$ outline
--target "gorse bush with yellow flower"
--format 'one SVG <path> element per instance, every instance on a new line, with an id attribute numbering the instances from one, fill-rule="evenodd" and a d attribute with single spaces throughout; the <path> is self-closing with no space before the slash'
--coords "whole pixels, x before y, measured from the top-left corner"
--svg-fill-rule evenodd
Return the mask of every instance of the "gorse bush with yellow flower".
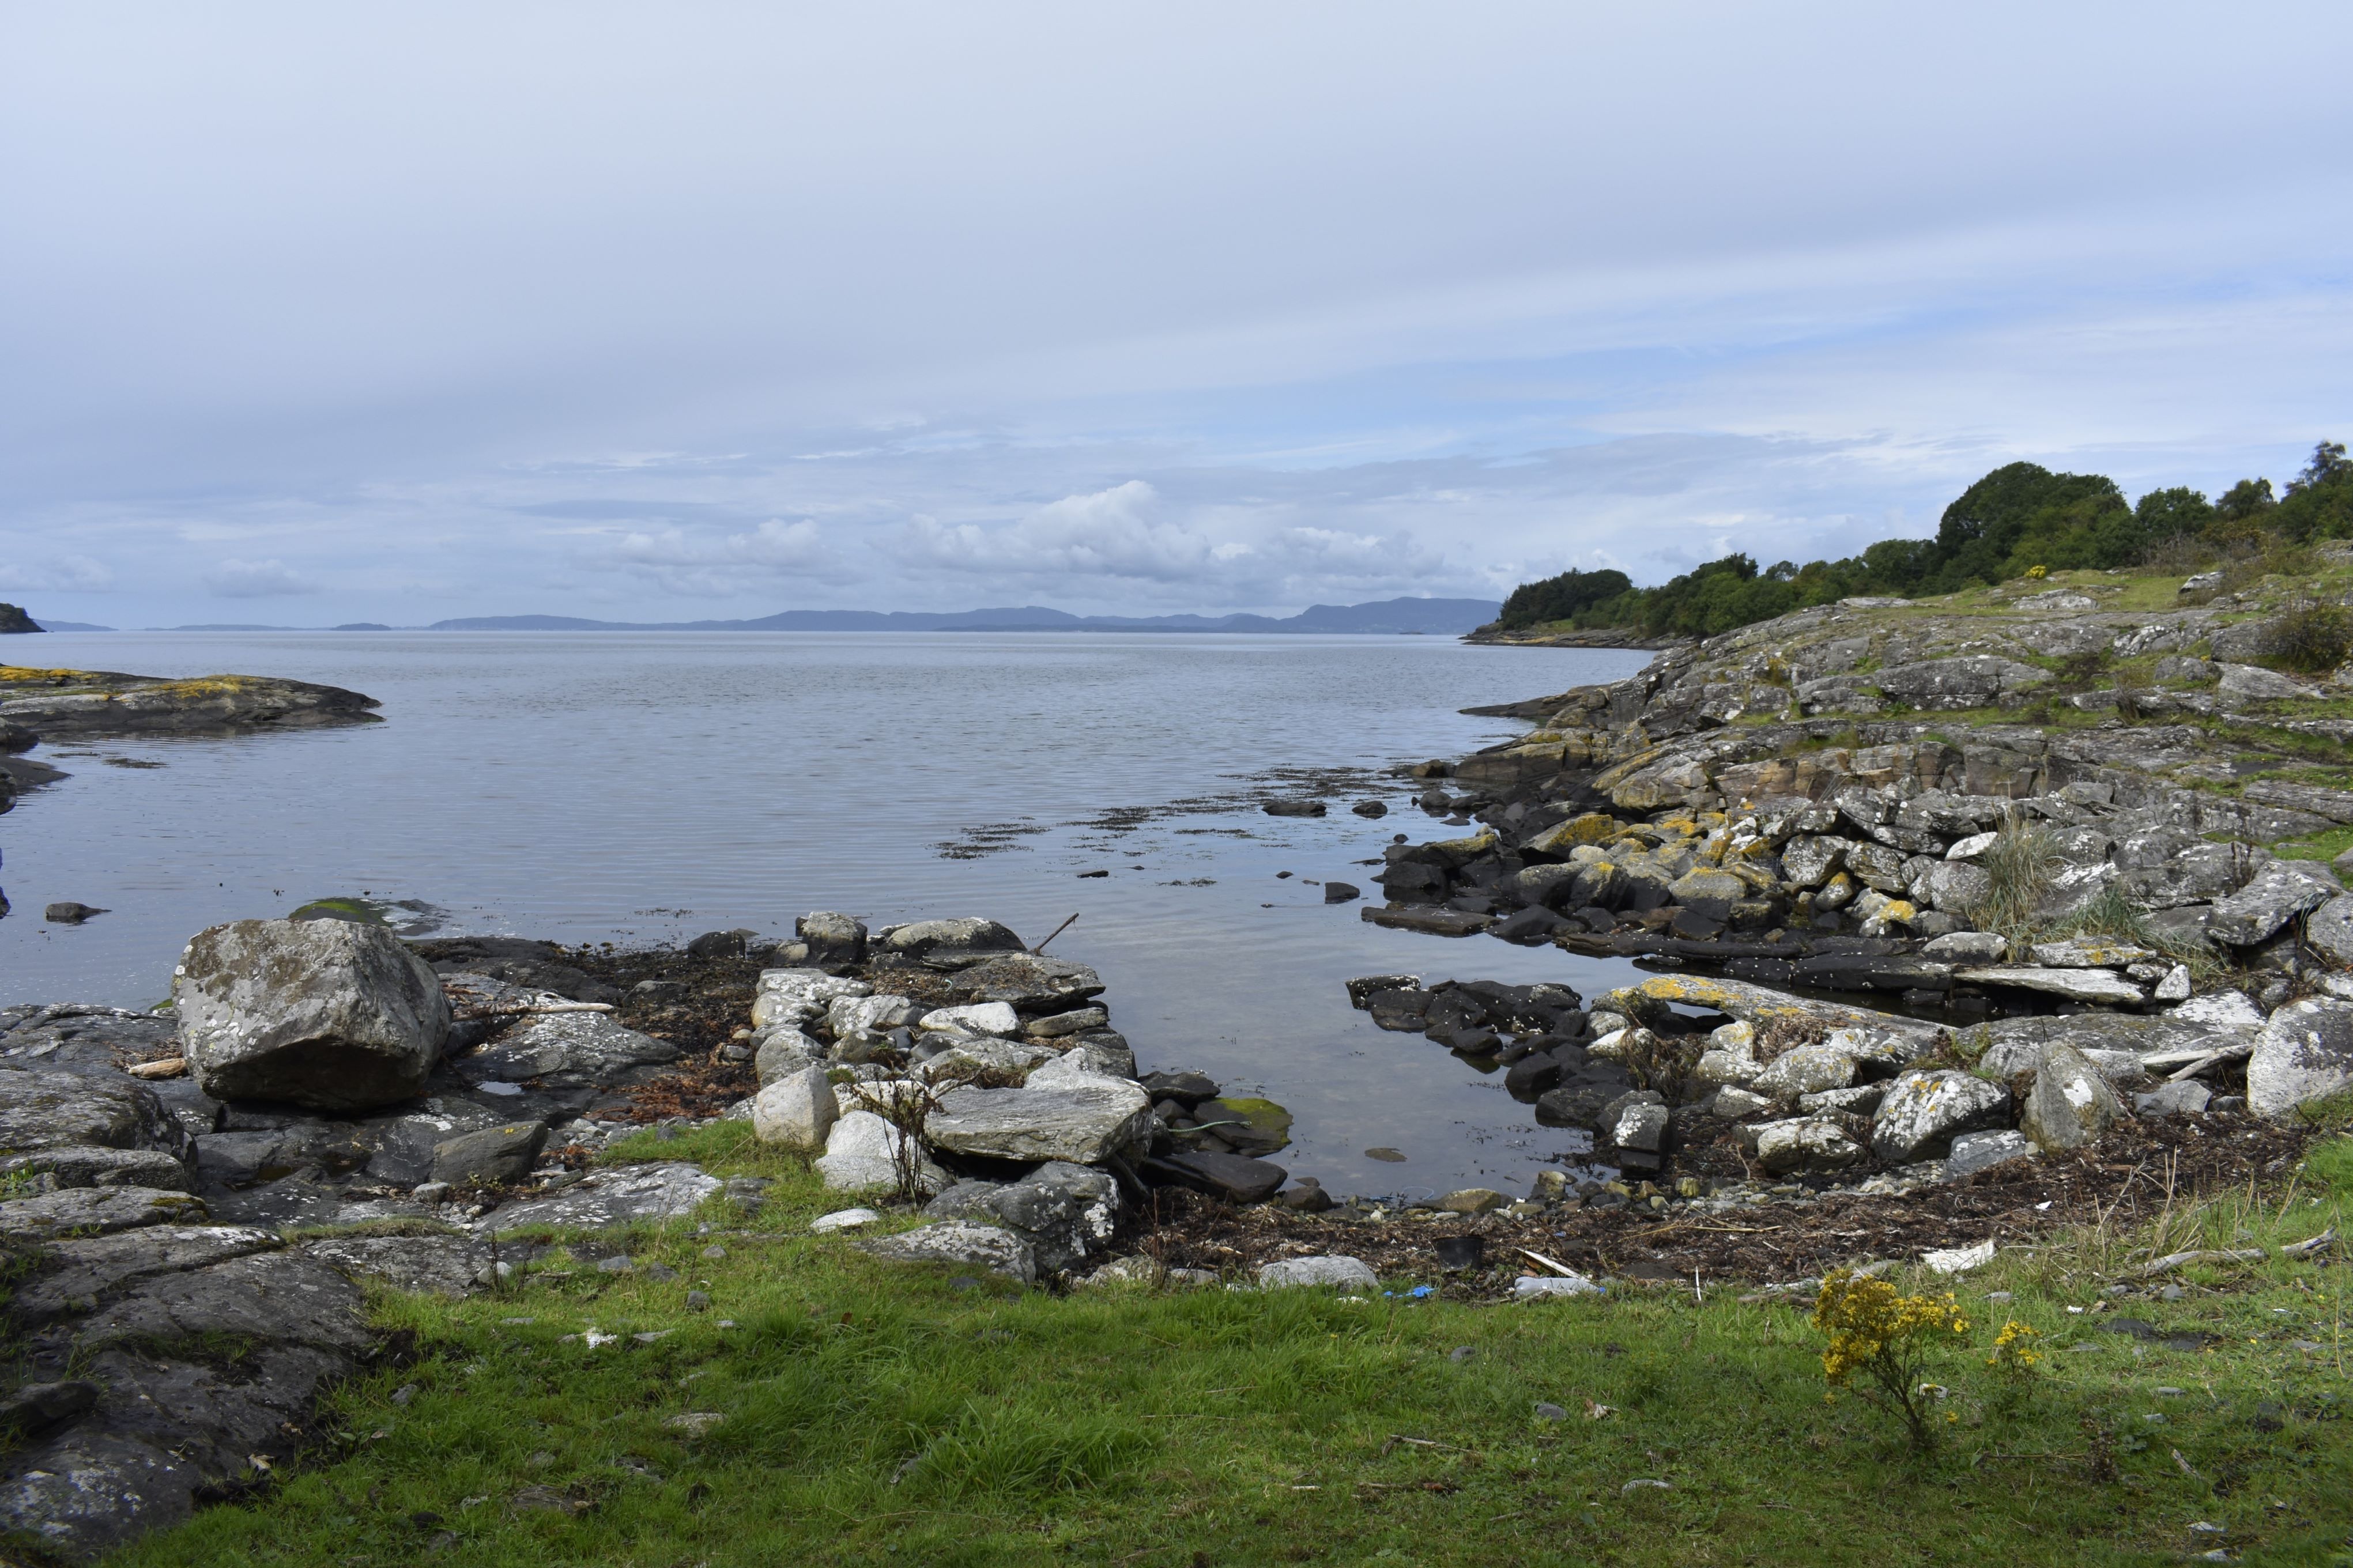
<path id="1" fill-rule="evenodd" d="M 1936 1431 L 1929 1418 L 1931 1405 L 1946 1391 L 1923 1378 L 1930 1353 L 1950 1335 L 1956 1340 L 1968 1332 L 1969 1323 L 1951 1294 L 1936 1297 L 1903 1295 L 1886 1282 L 1841 1268 L 1824 1278 L 1811 1321 L 1815 1328 L 1831 1338 L 1821 1359 L 1826 1380 L 1832 1387 L 1852 1386 L 1869 1403 L 1904 1419 L 1914 1448 L 1923 1452 L 1933 1445 Z"/>

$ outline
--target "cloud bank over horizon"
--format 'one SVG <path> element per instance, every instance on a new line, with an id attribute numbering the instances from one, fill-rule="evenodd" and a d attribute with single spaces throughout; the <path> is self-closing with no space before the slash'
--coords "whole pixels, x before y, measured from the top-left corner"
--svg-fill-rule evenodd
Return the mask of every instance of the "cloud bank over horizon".
<path id="1" fill-rule="evenodd" d="M 1380 3 L 1144 13 L 1058 5 L 790 13 L 738 4 L 417 5 L 372 14 L 242 1 L 201 12 L 135 3 L 18 14 L 0 68 L 0 167 L 19 241 L 1 251 L 0 594 L 51 616 L 134 626 L 237 617 L 400 622 L 529 612 L 639 619 L 1041 603 L 1084 614 L 1272 612 L 1412 595 L 1496 597 L 1529 575 L 1610 564 L 1651 583 L 1731 549 L 1801 562 L 1932 529 L 1945 502 L 1985 469 L 2021 457 L 2146 489 L 2293 473 L 2316 439 L 2353 436 L 2353 175 L 2338 155 L 2353 132 L 2320 5 L 2069 13 L 2002 3 L 1943 16 L 1853 5 L 1415 7 Z"/>

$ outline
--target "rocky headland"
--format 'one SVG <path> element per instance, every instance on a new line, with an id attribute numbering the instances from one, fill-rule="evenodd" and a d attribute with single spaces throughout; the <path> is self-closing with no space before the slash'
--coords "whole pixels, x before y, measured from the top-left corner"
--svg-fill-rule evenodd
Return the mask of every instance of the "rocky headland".
<path id="1" fill-rule="evenodd" d="M 139 734 L 214 734 L 377 721 L 378 700 L 344 689 L 283 679 L 225 674 L 179 679 L 113 672 L 0 665 L 0 734 L 13 731 L 37 740 Z"/>

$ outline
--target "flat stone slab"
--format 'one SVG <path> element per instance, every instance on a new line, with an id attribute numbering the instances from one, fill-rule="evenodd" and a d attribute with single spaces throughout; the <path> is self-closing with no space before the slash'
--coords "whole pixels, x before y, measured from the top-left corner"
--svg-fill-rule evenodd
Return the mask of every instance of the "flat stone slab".
<path id="1" fill-rule="evenodd" d="M 1433 908 L 1366 906 L 1359 914 L 1364 921 L 1378 926 L 1448 937 L 1464 937 L 1481 933 L 1493 924 L 1493 917 L 1468 912 Z"/>
<path id="2" fill-rule="evenodd" d="M 453 1234 L 440 1237 L 354 1237 L 332 1238 L 307 1244 L 301 1250 L 353 1279 L 373 1279 L 400 1290 L 459 1298 L 485 1287 L 491 1258 L 489 1247 L 465 1236 Z"/>
<path id="3" fill-rule="evenodd" d="M 2008 965 L 1967 969 L 1957 972 L 1955 979 L 1970 984 L 2028 990 L 2081 1002 L 2131 1005 L 2145 1002 L 2147 994 L 2137 986 L 2103 969 L 2043 967 Z"/>
<path id="4" fill-rule="evenodd" d="M 1027 1161 L 1060 1160 L 1092 1165 L 1138 1142 L 1150 1124 L 1151 1105 L 1142 1088 L 1129 1081 L 1092 1078 L 1039 1089 L 984 1089 L 966 1087 L 951 1090 L 925 1123 L 928 1135 L 940 1149 L 968 1155 Z"/>
<path id="5" fill-rule="evenodd" d="M 16 1289 L 10 1310 L 23 1323 L 35 1326 L 64 1312 L 87 1310 L 87 1305 L 142 1278 L 203 1268 L 235 1258 L 278 1249 L 284 1244 L 274 1232 L 255 1227 L 155 1226 L 106 1236 L 56 1242 L 46 1249 L 44 1268 L 33 1281 Z"/>
<path id="6" fill-rule="evenodd" d="M 1017 1279 L 1029 1285 L 1036 1281 L 1037 1267 L 1029 1245 L 1013 1232 L 999 1226 L 951 1220 L 859 1245 L 874 1257 L 897 1261 L 938 1262 L 972 1267 Z"/>
<path id="7" fill-rule="evenodd" d="M 1378 1290 L 1378 1279 L 1371 1268 L 1361 1260 L 1345 1255 L 1326 1255 L 1279 1260 L 1261 1266 L 1257 1278 L 1261 1289 L 1307 1288 L 1336 1288 L 1372 1291 Z"/>
<path id="8" fill-rule="evenodd" d="M 208 1213 L 203 1201 L 186 1193 L 142 1187 L 111 1186 L 64 1189 L 0 1203 L 0 1238 L 17 1243 L 59 1240 L 73 1237 L 108 1234 L 135 1227 L 203 1220 Z"/>
<path id="9" fill-rule="evenodd" d="M 690 1163 L 673 1162 L 605 1168 L 583 1182 L 550 1196 L 507 1205 L 487 1215 L 473 1227 L 477 1236 L 537 1226 L 576 1228 L 599 1228 L 645 1221 L 660 1221 L 684 1217 L 724 1184 Z"/>

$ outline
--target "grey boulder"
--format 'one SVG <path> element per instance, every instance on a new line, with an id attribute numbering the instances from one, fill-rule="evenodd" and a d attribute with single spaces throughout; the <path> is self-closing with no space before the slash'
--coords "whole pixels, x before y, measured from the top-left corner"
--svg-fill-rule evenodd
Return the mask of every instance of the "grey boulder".
<path id="1" fill-rule="evenodd" d="M 1139 1085 L 1123 1080 L 1101 1079 L 1068 1082 L 1048 1089 L 982 1089 L 963 1086 L 948 1092 L 926 1121 L 926 1135 L 941 1149 L 966 1155 L 1028 1161 L 1060 1160 L 1092 1165 L 1139 1142 L 1148 1133 L 1152 1114 L 1150 1101 Z"/>
<path id="2" fill-rule="evenodd" d="M 2353 968 L 2353 894 L 2336 898 L 2314 910 L 2306 920 L 2306 944 L 2325 957 L 2337 969 Z"/>
<path id="3" fill-rule="evenodd" d="M 1100 994 L 1105 988 L 1097 972 L 1085 964 L 1050 956 L 1018 952 L 990 958 L 962 972 L 957 978 L 955 1000 L 969 1004 L 1005 1002 L 1025 1014 L 1061 1013 Z"/>
<path id="4" fill-rule="evenodd" d="M 1803 1117 L 1754 1126 L 1755 1151 L 1760 1165 L 1771 1175 L 1803 1171 L 1825 1172 L 1845 1167 L 1861 1160 L 1864 1152 L 1835 1121 Z"/>
<path id="5" fill-rule="evenodd" d="M 1801 1095 L 1844 1088 L 1853 1083 L 1859 1066 L 1853 1055 L 1826 1044 L 1797 1046 L 1774 1059 L 1748 1085 L 1755 1092 L 1790 1100 Z"/>
<path id="6" fill-rule="evenodd" d="M 491 1082 L 527 1083 L 541 1089 L 610 1089 L 643 1081 L 658 1068 L 676 1060 L 681 1054 L 677 1047 L 618 1024 L 608 1014 L 565 1013 L 533 1016 L 477 1052 L 454 1061 L 454 1069 L 470 1083 Z"/>
<path id="7" fill-rule="evenodd" d="M 1905 1163 L 1947 1153 L 1956 1136 L 2003 1127 L 2007 1121 L 2010 1097 L 2005 1088 L 1956 1070 L 1914 1070 L 1905 1071 L 1889 1084 L 1874 1115 L 1871 1142 L 1873 1152 L 1885 1162 Z"/>
<path id="8" fill-rule="evenodd" d="M 186 1135 L 153 1091 L 128 1079 L 112 1081 L 76 1072 L 0 1065 L 0 1148 L 21 1154 L 55 1147 L 77 1146 L 124 1150 L 159 1150 L 176 1154 L 185 1147 Z"/>
<path id="9" fill-rule="evenodd" d="M 295 921 L 248 920 L 211 928 L 193 939 L 175 971 L 174 992 L 185 1054 L 203 1091 L 216 1098 L 275 1100 L 330 1110 L 366 1110 L 418 1094 L 450 1034 L 450 1014 L 438 974 L 384 929 L 342 921 Z"/>
<path id="10" fill-rule="evenodd" d="M 814 911 L 800 917 L 796 923 L 796 932 L 807 949 L 808 961 L 814 964 L 853 964 L 862 962 L 868 954 L 869 934 L 864 923 L 849 915 L 827 911 Z"/>
<path id="11" fill-rule="evenodd" d="M 2039 1152 L 2033 1143 L 2022 1133 L 2013 1130 L 1999 1130 L 1962 1134 L 1955 1139 L 1945 1166 L 1944 1179 L 1949 1182 L 1959 1182 L 1988 1169 L 2017 1160 L 2036 1158 Z"/>
<path id="12" fill-rule="evenodd" d="M 2021 1114 L 2019 1130 L 2045 1153 L 2068 1151 L 2094 1142 L 2126 1113 L 2101 1073 L 2084 1053 L 2066 1044 L 2053 1044 L 2045 1051 Z"/>
<path id="13" fill-rule="evenodd" d="M 457 1185 L 507 1184 L 527 1179 L 550 1131 L 544 1121 L 527 1120 L 461 1133 L 435 1145 L 430 1180 Z"/>
<path id="14" fill-rule="evenodd" d="M 813 1154 L 823 1150 L 831 1129 L 840 1115 L 838 1099 L 824 1067 L 811 1066 L 766 1085 L 754 1099 L 750 1114 L 758 1141 Z"/>
<path id="15" fill-rule="evenodd" d="M 2237 892 L 2215 901 L 2208 931 L 2211 939 L 2235 947 L 2253 947 L 2266 941 L 2292 921 L 2344 897 L 2344 889 L 2326 865 L 2306 861 L 2273 861 Z"/>
<path id="16" fill-rule="evenodd" d="M 1029 1247 L 1038 1273 L 1062 1273 L 1103 1247 L 1113 1235 L 1120 1211 L 1118 1185 L 1106 1173 L 1063 1162 L 1049 1162 L 1018 1182 L 1008 1184 L 975 1181 L 959 1182 L 932 1200 L 923 1212 L 934 1218 L 970 1221 L 1002 1227 L 1020 1237 Z"/>
<path id="17" fill-rule="evenodd" d="M 2299 1107 L 2353 1088 L 2353 1006 L 2335 998 L 2315 997 L 2289 1004 L 2274 1013 L 2258 1036 L 2246 1068 L 2249 1110 L 2272 1121 L 2289 1118 Z"/>
<path id="18" fill-rule="evenodd" d="M 1039 1265 L 1026 1239 L 1003 1226 L 951 1219 L 860 1245 L 862 1249 L 878 1258 L 902 1262 L 933 1262 L 976 1268 L 1018 1279 L 1025 1284 L 1035 1283 Z"/>

